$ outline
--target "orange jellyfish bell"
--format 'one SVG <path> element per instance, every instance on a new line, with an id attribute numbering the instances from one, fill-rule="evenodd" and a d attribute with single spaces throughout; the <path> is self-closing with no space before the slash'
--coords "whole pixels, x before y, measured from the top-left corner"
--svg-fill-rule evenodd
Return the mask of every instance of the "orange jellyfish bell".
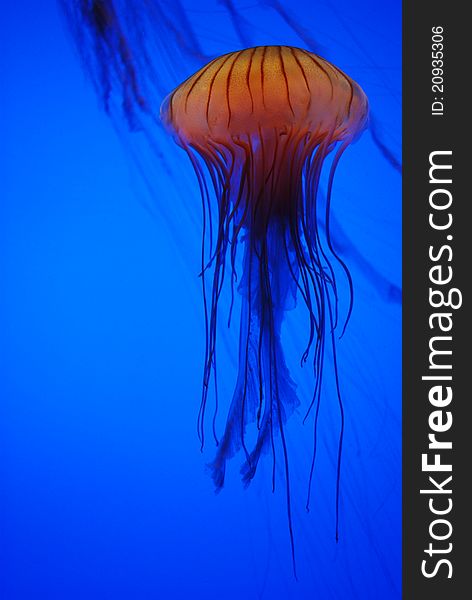
<path id="1" fill-rule="evenodd" d="M 210 139 L 230 142 L 233 135 L 245 135 L 255 136 L 277 129 L 279 134 L 291 129 L 302 134 L 310 133 L 320 139 L 328 134 L 336 141 L 351 139 L 365 127 L 367 115 L 367 99 L 361 88 L 339 69 L 315 54 L 296 48 L 281 46 L 263 46 L 230 53 L 215 59 L 189 78 L 168 96 L 164 102 L 161 111 L 162 119 L 182 142 L 201 144 Z"/>
<path id="2" fill-rule="evenodd" d="M 181 146 L 193 148 L 207 160 L 213 161 L 216 145 L 225 159 L 234 160 L 235 154 L 245 159 L 244 153 L 250 153 L 258 179 L 258 185 L 264 185 L 269 174 L 277 175 L 277 185 L 287 187 L 294 178 L 289 169 L 299 167 L 319 144 L 326 147 L 337 142 L 349 143 L 365 128 L 367 117 L 367 99 L 361 88 L 341 71 L 323 59 L 305 50 L 283 46 L 263 46 L 227 54 L 214 60 L 190 77 L 167 97 L 161 108 L 161 118 Z M 296 158 L 299 165 L 291 165 Z"/>
<path id="3" fill-rule="evenodd" d="M 307 342 L 302 363 L 312 354 L 315 380 L 314 390 L 306 416 L 313 413 L 314 427 L 314 449 L 310 477 L 310 490 L 316 449 L 316 430 L 325 356 L 328 351 L 333 359 L 341 422 L 339 438 L 336 493 L 336 536 L 338 529 L 339 482 L 344 424 L 344 416 L 337 370 L 334 330 L 338 323 L 338 294 L 335 276 L 337 263 L 346 275 L 351 293 L 345 326 L 352 310 L 352 286 L 349 271 L 334 249 L 329 230 L 329 213 L 334 172 L 344 150 L 365 128 L 368 116 L 368 101 L 360 86 L 329 62 L 305 50 L 284 46 L 263 46 L 230 53 L 215 59 L 185 81 L 166 98 L 161 108 L 161 119 L 176 141 L 188 154 L 198 177 L 204 207 L 204 228 L 202 258 L 202 277 L 206 318 L 206 345 L 202 399 L 198 423 L 199 434 L 203 445 L 205 434 L 205 417 L 212 372 L 216 381 L 216 352 L 218 303 L 225 280 L 229 279 L 232 295 L 236 279 L 242 297 L 238 375 L 223 434 L 220 438 L 216 431 L 217 394 L 212 422 L 217 448 L 216 457 L 210 466 L 217 490 L 223 487 L 226 461 L 242 449 L 244 453 L 243 480 L 248 485 L 254 476 L 261 454 L 270 450 L 275 465 L 279 452 L 284 466 L 289 525 L 293 554 L 294 550 L 291 517 L 289 462 L 284 425 L 299 403 L 282 351 L 281 327 L 285 311 L 293 307 L 297 296 L 302 298 L 308 311 Z M 327 180 L 326 200 L 320 201 L 319 185 L 324 159 L 335 149 Z M 240 246 L 243 250 L 242 260 L 236 259 Z M 248 436 L 248 427 L 254 427 L 253 436 Z M 207 290 L 209 274 L 212 282 Z"/>

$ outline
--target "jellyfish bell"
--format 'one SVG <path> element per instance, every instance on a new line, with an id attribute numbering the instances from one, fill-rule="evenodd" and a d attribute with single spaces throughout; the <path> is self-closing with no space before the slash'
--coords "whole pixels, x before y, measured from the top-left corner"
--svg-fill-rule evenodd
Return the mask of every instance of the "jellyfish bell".
<path id="1" fill-rule="evenodd" d="M 335 251 L 329 232 L 329 209 L 334 172 L 340 157 L 348 145 L 360 135 L 368 121 L 368 101 L 361 87 L 336 67 L 320 57 L 305 50 L 284 46 L 261 46 L 227 54 L 210 62 L 169 94 L 161 106 L 161 119 L 178 144 L 187 152 L 197 175 L 203 200 L 205 229 L 202 256 L 202 275 L 206 321 L 206 345 L 202 399 L 199 417 L 199 432 L 203 445 L 209 384 L 213 373 L 216 379 L 216 354 L 218 306 L 223 283 L 228 279 L 231 290 L 239 274 L 238 289 L 242 295 L 238 375 L 222 438 L 216 434 L 214 413 L 213 431 L 218 447 L 211 469 L 217 490 L 223 487 L 226 461 L 240 450 L 244 450 L 245 460 L 241 471 L 246 485 L 254 477 L 260 457 L 266 450 L 272 453 L 274 463 L 280 451 L 284 467 L 288 514 L 293 553 L 293 538 L 291 526 L 289 464 L 284 425 L 299 403 L 283 354 L 281 339 L 281 327 L 285 311 L 294 306 L 294 297 L 301 297 L 308 311 L 307 344 L 302 361 L 312 354 L 316 386 L 308 410 L 316 406 L 315 431 L 320 398 L 326 340 L 330 340 L 335 361 L 334 329 L 337 325 L 338 296 L 334 264 L 339 262 L 350 282 L 349 271 Z M 324 218 L 321 213 L 318 190 L 324 159 L 336 149 L 329 171 Z M 338 468 L 339 475 L 344 422 L 337 373 L 336 382 L 341 414 Z M 238 246 L 243 246 L 242 273 L 237 273 Z M 247 428 L 255 425 L 255 437 L 249 448 Z M 209 295 L 205 282 L 211 278 Z M 205 237 L 210 237 L 210 244 L 205 247 Z"/>
<path id="2" fill-rule="evenodd" d="M 224 158 L 233 161 L 245 152 L 244 144 L 248 143 L 255 169 L 263 186 L 272 169 L 276 166 L 279 185 L 288 184 L 294 177 L 289 171 L 292 162 L 282 158 L 298 149 L 302 162 L 322 141 L 326 149 L 337 142 L 351 142 L 363 131 L 367 118 L 367 100 L 361 88 L 341 71 L 320 57 L 303 50 L 282 46 L 268 46 L 253 48 L 227 54 L 215 59 L 184 82 L 167 97 L 161 108 L 161 118 L 180 146 L 195 148 L 207 160 L 214 162 L 216 145 Z"/>
<path id="3" fill-rule="evenodd" d="M 354 136 L 365 127 L 367 115 L 367 99 L 361 88 L 339 69 L 323 59 L 305 50 L 283 46 L 264 46 L 230 53 L 217 58 L 198 71 L 167 96 L 161 108 L 161 118 L 177 137 L 188 142 L 203 142 L 208 138 L 224 140 L 233 135 L 242 134 L 259 136 L 261 131 L 277 129 L 282 132 L 288 128 L 321 136 L 330 133 L 333 139 L 339 141 Z"/>

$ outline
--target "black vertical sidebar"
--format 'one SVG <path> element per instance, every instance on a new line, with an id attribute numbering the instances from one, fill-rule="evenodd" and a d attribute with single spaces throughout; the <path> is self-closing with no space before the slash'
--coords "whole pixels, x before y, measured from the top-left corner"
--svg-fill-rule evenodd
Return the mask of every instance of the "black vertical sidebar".
<path id="1" fill-rule="evenodd" d="M 471 80 L 472 26 L 464 11 L 468 10 L 465 4 L 449 1 L 414 2 L 405 0 L 403 4 L 403 364 L 403 599 L 408 600 L 461 600 L 472 596 L 472 541 L 470 533 L 472 502 L 472 421 L 469 416 L 472 394 L 468 376 L 472 377 L 472 338 L 468 288 L 472 272 L 472 84 Z M 451 465 L 452 471 L 422 471 L 422 456 L 426 452 L 428 465 L 438 459 L 441 466 Z M 431 290 L 435 305 L 441 304 L 441 291 L 447 303 L 457 306 L 462 295 L 462 307 L 453 308 L 445 304 L 436 308 L 431 305 Z M 430 448 L 430 434 L 447 445 L 438 449 Z M 447 387 L 451 388 L 452 400 L 447 404 Z M 431 161 L 440 167 L 432 171 L 430 180 Z M 436 405 L 430 401 L 430 389 L 438 386 L 431 396 Z M 441 319 L 431 315 L 442 313 Z"/>

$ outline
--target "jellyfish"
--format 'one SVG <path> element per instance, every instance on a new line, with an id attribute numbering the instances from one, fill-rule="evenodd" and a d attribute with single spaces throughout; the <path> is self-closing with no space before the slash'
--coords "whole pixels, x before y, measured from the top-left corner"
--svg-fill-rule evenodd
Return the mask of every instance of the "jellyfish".
<path id="1" fill-rule="evenodd" d="M 301 360 L 303 364 L 312 356 L 315 376 L 313 395 L 307 414 L 314 408 L 316 427 L 326 346 L 331 344 L 341 420 L 338 454 L 336 501 L 336 537 L 338 528 L 339 483 L 344 419 L 336 362 L 335 330 L 344 329 L 352 309 L 352 284 L 348 268 L 337 253 L 330 235 L 329 216 L 334 173 L 343 152 L 364 130 L 368 116 L 368 101 L 361 88 L 338 68 L 311 52 L 289 46 L 261 46 L 229 53 L 214 59 L 170 93 L 161 106 L 161 119 L 179 146 L 186 151 L 197 176 L 203 203 L 203 238 L 201 264 L 206 337 L 201 404 L 198 419 L 198 431 L 203 448 L 211 378 L 216 378 L 217 332 L 221 317 L 219 306 L 224 285 L 230 286 L 232 312 L 235 289 L 241 294 L 238 373 L 223 432 L 220 438 L 215 429 L 215 416 L 219 406 L 216 392 L 212 426 L 217 446 L 215 458 L 209 466 L 217 491 L 224 486 L 226 462 L 241 450 L 243 454 L 242 479 L 247 486 L 254 477 L 262 454 L 271 452 L 274 466 L 271 485 L 275 485 L 275 464 L 278 454 L 282 460 L 293 556 L 289 462 L 285 425 L 300 403 L 282 351 L 281 328 L 286 311 L 294 307 L 297 297 L 302 299 L 307 309 L 307 345 Z M 339 294 L 336 279 L 341 271 L 347 279 L 350 299 L 342 322 L 338 316 Z M 333 157 L 329 168 L 324 215 L 320 214 L 319 187 L 324 162 L 331 152 Z"/>

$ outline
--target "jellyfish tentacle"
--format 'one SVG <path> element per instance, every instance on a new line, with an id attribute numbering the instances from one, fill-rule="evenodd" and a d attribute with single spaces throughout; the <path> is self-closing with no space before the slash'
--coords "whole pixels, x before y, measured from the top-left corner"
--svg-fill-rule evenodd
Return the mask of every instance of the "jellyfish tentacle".
<path id="1" fill-rule="evenodd" d="M 313 448 L 308 481 L 308 485 L 306 503 L 306 509 L 308 513 L 310 509 L 311 492 L 318 445 L 318 424 L 321 402 L 321 395 L 323 379 L 323 370 L 322 365 L 324 360 L 325 342 L 325 336 L 321 334 L 320 341 L 320 348 L 319 355 L 313 359 L 318 360 L 320 365 L 314 365 L 315 375 L 315 388 L 310 406 L 304 419 L 305 422 L 314 404 L 316 403 L 315 413 L 313 427 Z M 325 305 L 324 298 L 326 283 L 324 283 L 321 292 L 323 294 L 322 313 L 320 316 L 320 329 L 324 332 L 326 327 L 325 318 Z"/>
<path id="2" fill-rule="evenodd" d="M 209 466 L 217 491 L 224 485 L 225 463 L 243 446 L 246 455 L 246 459 L 250 462 L 250 455 L 245 442 L 245 431 L 247 424 L 255 419 L 256 409 L 255 397 L 260 398 L 255 390 L 259 390 L 258 378 L 259 372 L 255 373 L 253 366 L 258 361 L 253 357 L 258 355 L 258 334 L 257 311 L 255 307 L 257 300 L 257 290 L 253 291 L 252 272 L 255 253 L 251 247 L 251 239 L 246 236 L 243 276 L 239 289 L 247 300 L 243 301 L 240 331 L 239 368 L 235 391 L 231 403 L 224 432 L 215 459 Z M 250 210 L 247 197 L 251 192 L 250 180 L 254 166 L 251 160 L 250 142 L 239 141 L 235 144 L 242 150 L 244 157 L 244 167 L 237 196 L 233 201 L 233 206 L 229 218 L 233 224 L 238 219 L 236 227 L 233 231 L 233 245 L 241 235 L 241 230 L 246 226 Z M 243 205 L 241 214 L 238 214 L 242 206 Z"/>
<path id="3" fill-rule="evenodd" d="M 309 339 L 301 360 L 302 364 L 306 361 L 314 338 L 315 330 L 319 336 L 317 321 L 312 306 L 310 287 L 314 290 L 319 313 L 319 300 L 313 274 L 310 265 L 305 256 L 306 252 L 302 244 L 302 237 L 300 229 L 300 222 L 303 223 L 304 203 L 304 199 L 302 191 L 301 176 L 298 182 L 298 188 L 293 196 L 297 199 L 292 205 L 289 220 L 289 231 L 291 244 L 295 252 L 297 266 L 303 285 L 303 290 L 298 282 L 298 278 L 295 273 L 291 273 L 301 292 L 309 313 L 310 325 Z M 302 159 L 304 164 L 307 159 L 306 150 Z M 288 249 L 285 241 L 286 255 L 288 261 Z M 303 224 L 304 234 L 306 240 L 306 229 Z"/>
<path id="4" fill-rule="evenodd" d="M 202 294 L 204 313 L 205 346 L 204 370 L 203 375 L 201 400 L 197 418 L 197 432 L 200 443 L 200 450 L 203 451 L 205 441 L 204 422 L 205 410 L 208 392 L 207 373 L 206 367 L 209 353 L 209 323 L 208 304 L 206 292 L 205 270 L 205 259 L 206 253 L 205 251 L 207 224 L 209 218 L 211 223 L 211 214 L 207 216 L 207 199 L 208 189 L 204 181 L 204 177 L 197 159 L 194 155 L 190 146 L 185 145 L 184 147 L 195 171 L 200 189 L 202 202 L 203 233 L 202 238 L 200 262 L 201 260 L 201 271 L 200 275 L 201 279 Z"/>
<path id="5" fill-rule="evenodd" d="M 332 265 L 327 256 L 322 243 L 319 231 L 318 223 L 319 217 L 318 213 L 319 193 L 319 188 L 321 172 L 325 159 L 329 153 L 332 142 L 333 131 L 331 131 L 320 144 L 313 158 L 313 162 L 310 166 L 308 175 L 309 191 L 305 196 L 308 204 L 306 212 L 308 216 L 307 229 L 305 232 L 305 239 L 309 240 L 310 255 L 311 256 L 313 269 L 320 268 L 319 274 L 323 279 L 327 279 L 332 288 L 335 302 L 335 313 L 337 321 L 338 303 L 338 294 L 335 273 Z M 330 276 L 326 275 L 325 268 L 329 271 Z"/>
<path id="6" fill-rule="evenodd" d="M 243 303 L 240 332 L 240 367 L 235 389 L 227 417 L 224 433 L 220 440 L 214 460 L 208 465 L 217 492 L 223 487 L 224 483 L 226 462 L 235 455 L 244 443 L 245 426 L 250 422 L 255 411 L 251 406 L 247 406 L 243 418 L 243 398 L 245 393 L 247 404 L 258 395 L 258 389 L 255 372 L 253 368 L 255 351 L 253 329 L 249 322 L 250 317 L 247 303 Z M 248 330 L 252 332 L 248 339 Z M 248 356 L 246 361 L 246 351 Z"/>
<path id="7" fill-rule="evenodd" d="M 205 319 L 205 333 L 206 343 L 202 392 L 202 397 L 197 421 L 199 438 L 203 450 L 205 439 L 204 422 L 211 374 L 213 370 L 215 387 L 217 391 L 216 354 L 217 322 L 218 301 L 223 287 L 225 275 L 227 246 L 229 242 L 228 229 L 228 218 L 230 198 L 229 187 L 221 184 L 226 178 L 225 167 L 222 161 L 203 159 L 210 174 L 210 178 L 216 195 L 219 199 L 218 208 L 218 225 L 215 246 L 213 251 L 213 222 L 211 208 L 209 199 L 210 193 L 199 162 L 194 153 L 201 157 L 198 146 L 186 148 L 188 155 L 197 174 L 203 201 L 203 232 L 201 257 L 202 267 L 201 273 Z M 208 302 L 205 273 L 214 263 L 210 306 Z M 212 427 L 213 435 L 217 446 L 219 442 L 216 432 L 216 420 L 218 408 L 218 397 L 216 391 L 215 398 L 215 408 L 212 420 Z M 210 260 L 206 263 L 206 231 L 207 223 L 209 228 L 210 254 Z"/>
<path id="8" fill-rule="evenodd" d="M 334 329 L 331 327 L 331 336 L 330 334 L 333 359 L 333 364 L 335 379 L 336 392 L 340 416 L 340 426 L 338 444 L 336 471 L 336 485 L 335 508 L 335 537 L 337 543 L 339 539 L 339 516 L 340 494 L 341 471 L 343 446 L 344 439 L 345 417 L 344 409 L 340 386 L 337 358 L 336 343 L 334 335 Z M 328 306 L 330 319 L 332 322 L 332 309 L 329 297 L 328 298 Z"/>
<path id="9" fill-rule="evenodd" d="M 342 155 L 348 146 L 351 140 L 349 139 L 344 141 L 337 151 L 332 163 L 329 175 L 326 204 L 326 215 L 325 219 L 326 227 L 326 237 L 328 246 L 331 252 L 343 269 L 347 277 L 349 288 L 349 305 L 347 314 L 340 337 L 341 339 L 344 334 L 352 313 L 354 300 L 354 291 L 352 277 L 348 268 L 344 261 L 340 257 L 334 248 L 331 238 L 330 227 L 330 210 L 331 206 L 332 190 L 335 172 Z M 336 315 L 336 322 L 337 320 L 337 313 Z"/>
<path id="10" fill-rule="evenodd" d="M 244 385 L 241 406 L 241 417 L 240 421 L 241 433 L 241 442 L 247 461 L 250 462 L 250 456 L 244 439 L 245 435 L 246 404 L 248 393 L 248 372 L 250 367 L 249 364 L 249 349 L 252 336 L 251 328 L 253 315 L 252 296 L 252 275 L 253 265 L 251 259 L 248 266 L 247 306 L 247 308 L 249 315 L 247 320 L 248 322 L 248 328 L 246 334 L 244 365 Z"/>
<path id="11" fill-rule="evenodd" d="M 288 525 L 293 569 L 295 578 L 297 578 L 295 554 L 295 547 L 292 518 L 290 477 L 287 444 L 284 429 L 284 423 L 299 403 L 294 389 L 294 385 L 291 381 L 285 364 L 279 364 L 284 359 L 280 342 L 280 334 L 276 336 L 279 332 L 283 314 L 283 304 L 279 305 L 279 311 L 275 311 L 277 307 L 273 301 L 271 279 L 267 276 L 265 281 L 268 304 L 270 352 L 269 366 L 271 371 L 270 375 L 272 381 L 272 369 L 274 376 L 275 406 L 278 428 L 280 434 L 282 446 L 285 476 L 285 481 Z M 288 389 L 284 389 L 284 395 L 280 394 L 280 386 L 288 384 L 292 387 L 293 395 L 291 396 Z M 284 378 L 279 370 L 279 366 L 285 368 Z M 272 412 L 273 397 L 271 393 L 270 403 Z M 264 267 L 268 270 L 268 264 L 264 262 Z M 276 277 L 275 282 L 281 281 Z M 275 345 L 277 339 L 279 346 Z M 277 249 L 280 244 L 276 244 Z M 269 236 L 269 244 L 271 239 Z"/>
<path id="12" fill-rule="evenodd" d="M 228 414 L 224 433 L 217 451 L 214 461 L 209 465 L 217 490 L 223 486 L 224 480 L 225 463 L 242 447 L 245 449 L 247 462 L 250 462 L 250 454 L 245 445 L 245 431 L 247 424 L 255 420 L 259 402 L 259 369 L 255 368 L 257 364 L 259 351 L 259 335 L 258 286 L 256 280 L 250 275 L 254 268 L 255 257 L 250 240 L 246 240 L 245 256 L 244 260 L 245 264 L 244 275 L 239 288 L 244 297 L 242 306 L 240 332 L 239 351 L 239 370 L 235 389 Z"/>

